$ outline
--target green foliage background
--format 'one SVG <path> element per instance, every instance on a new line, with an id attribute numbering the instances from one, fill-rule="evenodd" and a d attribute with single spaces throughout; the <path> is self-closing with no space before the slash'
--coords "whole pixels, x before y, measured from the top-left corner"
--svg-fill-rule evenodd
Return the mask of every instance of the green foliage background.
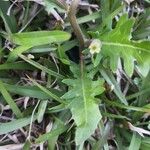
<path id="1" fill-rule="evenodd" d="M 67 16 L 70 5 L 60 0 L 26 1 L 14 2 L 1 0 L 0 3 L 0 147 L 4 149 L 10 145 L 17 146 L 20 142 L 22 150 L 38 148 L 40 143 L 43 148 L 53 150 L 57 148 L 62 149 L 86 149 L 95 150 L 102 149 L 107 150 L 111 149 L 126 150 L 150 150 L 150 130 L 149 132 L 150 124 L 149 120 L 150 106 L 150 37 L 150 4 L 149 0 L 141 1 L 100 0 L 88 1 L 79 3 L 79 9 L 76 15 L 77 22 L 80 26 L 85 38 L 91 43 L 93 39 L 99 39 L 102 45 L 100 52 L 94 55 L 90 54 L 89 47 L 85 46 L 83 50 L 79 53 L 80 42 L 76 36 Z M 13 136 L 17 139 L 17 143 L 13 140 Z"/>

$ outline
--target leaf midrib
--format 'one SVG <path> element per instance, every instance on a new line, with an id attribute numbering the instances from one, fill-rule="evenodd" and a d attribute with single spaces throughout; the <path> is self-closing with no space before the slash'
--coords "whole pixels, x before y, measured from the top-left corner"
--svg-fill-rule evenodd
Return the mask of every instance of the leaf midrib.
<path id="1" fill-rule="evenodd" d="M 81 79 L 82 93 L 83 100 L 84 104 L 85 118 L 85 125 L 88 121 L 87 116 L 87 105 L 85 92 L 85 88 L 83 76 Z"/>
<path id="2" fill-rule="evenodd" d="M 110 45 L 108 46 L 113 45 L 111 46 L 125 47 L 130 48 L 142 51 L 149 53 L 150 53 L 150 50 L 149 50 L 135 46 L 121 43 L 109 42 L 102 42 L 102 45 Z"/>

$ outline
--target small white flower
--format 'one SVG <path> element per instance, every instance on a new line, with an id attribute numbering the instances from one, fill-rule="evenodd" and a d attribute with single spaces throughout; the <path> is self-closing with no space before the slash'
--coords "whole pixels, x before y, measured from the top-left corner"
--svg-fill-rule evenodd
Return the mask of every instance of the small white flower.
<path id="1" fill-rule="evenodd" d="M 89 47 L 91 55 L 92 54 L 93 55 L 95 53 L 99 53 L 101 50 L 102 44 L 100 40 L 98 39 L 94 39 L 91 43 Z"/>

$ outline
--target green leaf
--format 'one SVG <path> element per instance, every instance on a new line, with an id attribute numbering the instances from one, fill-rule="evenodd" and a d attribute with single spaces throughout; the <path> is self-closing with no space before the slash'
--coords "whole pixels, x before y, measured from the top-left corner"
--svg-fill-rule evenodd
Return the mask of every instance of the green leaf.
<path id="1" fill-rule="evenodd" d="M 146 76 L 150 68 L 150 41 L 133 41 L 132 38 L 131 33 L 134 22 L 134 19 L 132 18 L 129 19 L 127 15 L 128 14 L 126 14 L 121 17 L 116 26 L 116 28 L 109 32 L 102 35 L 99 35 L 99 39 L 101 40 L 102 44 L 102 49 L 101 54 L 105 57 L 110 59 L 110 65 L 111 69 L 115 72 L 116 71 L 119 58 L 122 58 L 124 61 L 124 68 L 126 73 L 130 76 L 133 74 L 135 59 L 138 63 L 137 65 L 138 67 L 141 74 L 142 72 L 142 75 Z"/>
<path id="2" fill-rule="evenodd" d="M 49 44 L 54 42 L 56 43 L 65 41 L 69 39 L 70 38 L 70 34 L 66 32 L 62 31 L 58 31 L 56 30 L 54 31 L 38 31 L 28 32 L 18 33 L 10 35 L 10 40 L 11 38 L 12 42 L 18 45 L 26 46 L 30 46 L 32 47 L 42 45 Z"/>
<path id="3" fill-rule="evenodd" d="M 41 123 L 43 119 L 46 109 L 48 101 L 41 101 L 39 107 L 38 106 L 37 119 L 38 123 Z"/>
<path id="4" fill-rule="evenodd" d="M 70 50 L 71 49 L 77 45 L 77 41 L 73 40 L 72 41 L 68 41 L 61 45 L 59 45 L 58 50 L 58 56 L 61 61 L 65 64 L 69 65 L 70 63 L 70 61 L 66 53 L 66 51 Z"/>
<path id="5" fill-rule="evenodd" d="M 133 133 L 132 139 L 128 150 L 139 150 L 140 148 L 141 142 L 141 138 L 137 133 Z"/>
<path id="6" fill-rule="evenodd" d="M 48 13 L 48 14 L 56 12 L 56 10 L 54 9 L 56 9 L 60 12 L 66 13 L 64 12 L 67 12 L 56 4 L 57 2 L 54 1 L 56 0 L 44 0 L 45 6 L 45 8 Z"/>
<path id="7" fill-rule="evenodd" d="M 34 47 L 29 50 L 29 53 L 47 53 L 55 51 L 57 48 L 56 46 L 44 45 L 40 46 Z M 28 51 L 27 52 L 28 54 Z"/>
<path id="8" fill-rule="evenodd" d="M 141 13 L 138 17 L 135 22 L 133 34 L 133 38 L 137 40 L 142 39 L 146 39 L 150 34 L 149 25 L 150 27 L 150 10 L 148 7 L 146 10 L 146 7 L 143 11 L 143 13 Z"/>
<path id="9" fill-rule="evenodd" d="M 106 80 L 109 85 L 114 87 L 113 92 L 114 90 L 114 92 L 118 97 L 120 101 L 126 105 L 128 105 L 128 103 L 119 86 L 116 80 L 111 71 L 104 69 L 106 68 L 100 67 L 100 72 L 105 80 Z"/>
<path id="10" fill-rule="evenodd" d="M 0 81 L 0 91 L 8 104 L 9 104 L 10 107 L 15 114 L 17 118 L 22 118 L 23 116 L 20 110 L 14 101 L 11 97 L 7 90 L 6 89 L 2 81 Z"/>
<path id="11" fill-rule="evenodd" d="M 103 149 L 103 146 L 105 150 L 109 150 L 107 140 L 111 130 L 113 126 L 113 123 L 111 121 L 107 123 L 105 127 L 104 128 L 104 123 L 101 121 L 99 125 L 100 130 L 101 134 L 101 138 L 97 141 L 92 150 L 99 150 Z"/>
<path id="12" fill-rule="evenodd" d="M 124 6 L 124 5 L 119 4 L 122 2 L 119 0 L 109 0 L 108 3 L 104 3 L 106 2 L 103 0 L 102 0 L 100 5 L 103 7 L 101 7 L 102 11 L 102 18 L 101 23 L 97 28 L 96 26 L 95 31 L 99 31 L 103 33 L 106 31 L 110 31 L 112 28 L 112 22 L 111 19 L 112 21 L 114 17 L 115 19 L 115 15 L 116 16 L 123 10 Z"/>
<path id="13" fill-rule="evenodd" d="M 30 150 L 31 142 L 28 140 L 27 140 L 24 145 L 23 148 L 23 150 Z"/>
<path id="14" fill-rule="evenodd" d="M 17 70 L 33 70 L 36 68 L 34 67 L 33 66 L 28 64 L 28 63 L 20 61 L 19 62 L 9 63 L 0 64 L 0 70 L 10 70 L 8 69 Z"/>
<path id="15" fill-rule="evenodd" d="M 82 24 L 99 18 L 101 17 L 101 15 L 99 11 L 97 12 L 95 12 L 91 14 L 89 14 L 85 16 L 77 18 L 77 20 L 78 24 Z M 69 22 L 68 22 L 63 25 L 66 27 L 67 27 L 71 25 Z"/>
<path id="16" fill-rule="evenodd" d="M 10 53 L 7 61 L 10 62 L 15 61 L 17 58 L 19 54 L 21 54 L 31 48 L 37 46 L 46 45 L 46 44 L 63 42 L 69 39 L 70 38 L 70 34 L 66 32 L 62 31 L 35 31 L 33 32 L 28 32 L 12 34 L 9 35 L 10 40 L 14 43 L 20 46 L 12 50 Z"/>
<path id="17" fill-rule="evenodd" d="M 0 123 L 0 135 L 5 134 L 6 134 L 13 131 L 21 128 L 26 126 L 30 124 L 31 120 L 31 117 L 26 117 L 28 118 L 23 118 L 8 122 L 9 123 Z M 37 120 L 36 119 L 36 116 L 34 116 L 33 121 Z"/>
<path id="18" fill-rule="evenodd" d="M 11 51 L 8 57 L 7 62 L 8 63 L 14 62 L 18 57 L 19 54 L 21 54 L 31 48 L 31 46 L 19 46 L 17 47 Z"/>
<path id="19" fill-rule="evenodd" d="M 37 139 L 36 140 L 35 142 L 38 143 L 44 142 L 50 139 L 54 138 L 59 135 L 66 131 L 68 128 L 68 127 L 61 124 L 62 125 L 58 124 L 58 127 L 55 129 L 54 129 L 51 131 L 42 135 Z"/>
<path id="20" fill-rule="evenodd" d="M 104 91 L 103 84 L 103 80 L 99 79 L 96 81 L 92 81 L 91 79 L 87 78 L 87 74 L 85 74 L 81 79 L 79 75 L 77 79 L 67 79 L 63 80 L 64 83 L 68 85 L 70 90 L 61 97 L 64 99 L 65 99 L 70 102 L 69 107 L 72 113 L 72 117 L 77 125 L 75 139 L 76 145 L 82 145 L 84 142 L 86 140 L 93 134 L 98 124 L 102 117 L 97 103 L 96 104 L 96 100 L 95 96 L 99 95 Z"/>
<path id="21" fill-rule="evenodd" d="M 34 84 L 40 89 L 41 89 L 41 92 L 42 90 L 45 94 L 49 95 L 50 98 L 52 98 L 56 101 L 63 104 L 67 104 L 62 100 L 64 99 L 62 99 L 47 89 L 38 83 L 34 80 L 28 77 L 33 83 Z"/>
<path id="22" fill-rule="evenodd" d="M 145 112 L 149 113 L 150 111 L 149 107 L 150 107 L 149 105 L 148 107 L 147 105 L 143 107 L 127 106 L 119 103 L 118 103 L 114 101 L 110 101 L 105 99 L 104 101 L 110 106 L 114 106 L 120 108 L 134 111 Z"/>
<path id="23" fill-rule="evenodd" d="M 146 89 L 149 89 L 150 85 L 150 81 L 149 83 L 150 79 L 150 71 L 147 76 L 148 77 L 143 78 L 142 82 L 140 86 L 140 92 L 146 91 L 148 92 L 145 92 L 142 96 L 141 94 L 138 98 L 138 106 L 143 106 L 147 104 L 147 98 L 148 100 L 150 96 L 150 92 Z"/>
<path id="24" fill-rule="evenodd" d="M 2 18 L 5 25 L 5 28 L 8 33 L 15 33 L 17 30 L 17 25 L 16 20 L 12 12 L 11 11 L 10 15 L 7 15 L 7 12 L 10 7 L 11 7 L 11 3 L 8 1 L 3 1 L 1 0 L 0 3 L 0 15 Z"/>
<path id="25" fill-rule="evenodd" d="M 24 86 L 14 85 L 8 84 L 4 84 L 6 89 L 11 93 L 17 94 L 23 96 L 27 96 L 40 99 L 45 100 L 50 98 L 49 94 L 47 94 L 37 87 L 35 86 Z M 56 91 L 58 90 L 52 89 L 51 90 L 52 93 L 57 95 L 60 96 L 63 94 L 59 91 L 60 92 Z"/>
<path id="26" fill-rule="evenodd" d="M 148 137 L 146 137 L 142 139 L 142 141 L 140 149 L 143 150 L 149 150 L 150 148 L 150 138 Z"/>
<path id="27" fill-rule="evenodd" d="M 64 76 L 52 70 L 47 68 L 48 67 L 43 66 L 37 62 L 28 58 L 27 57 L 23 55 L 19 55 L 19 57 L 23 59 L 25 61 L 37 68 L 43 71 L 44 72 L 48 73 L 48 74 L 57 78 L 63 79 L 64 77 Z"/>

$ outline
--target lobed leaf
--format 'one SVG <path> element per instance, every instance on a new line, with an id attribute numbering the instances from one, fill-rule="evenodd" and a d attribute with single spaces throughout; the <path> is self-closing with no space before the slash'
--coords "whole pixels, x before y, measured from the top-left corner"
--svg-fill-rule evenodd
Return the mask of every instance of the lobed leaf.
<path id="1" fill-rule="evenodd" d="M 70 87 L 70 90 L 62 96 L 62 98 L 67 100 L 70 102 L 69 107 L 72 113 L 72 117 L 74 120 L 77 126 L 76 131 L 75 141 L 77 145 L 82 145 L 84 142 L 86 140 L 93 134 L 98 124 L 102 117 L 97 103 L 96 102 L 96 98 L 94 97 L 100 94 L 104 91 L 103 84 L 103 80 L 99 79 L 96 81 L 92 81 L 91 79 L 87 78 L 87 75 L 85 75 L 81 78 L 73 79 L 66 79 L 62 81 Z"/>
<path id="2" fill-rule="evenodd" d="M 105 58 L 109 58 L 110 62 L 110 66 L 111 68 L 114 72 L 116 71 L 119 58 L 122 58 L 124 62 L 124 68 L 126 73 L 130 76 L 132 76 L 134 68 L 135 61 L 139 62 L 138 63 L 137 65 L 141 74 L 145 77 L 148 73 L 150 69 L 150 41 L 146 40 L 142 41 L 136 41 L 132 40 L 132 36 L 131 36 L 133 24 L 134 24 L 134 19 L 132 18 L 129 19 L 127 15 L 128 14 L 126 14 L 121 17 L 116 26 L 116 28 L 109 32 L 102 35 L 99 35 L 99 38 L 102 42 L 102 51 L 97 55 L 101 55 L 102 54 Z"/>

